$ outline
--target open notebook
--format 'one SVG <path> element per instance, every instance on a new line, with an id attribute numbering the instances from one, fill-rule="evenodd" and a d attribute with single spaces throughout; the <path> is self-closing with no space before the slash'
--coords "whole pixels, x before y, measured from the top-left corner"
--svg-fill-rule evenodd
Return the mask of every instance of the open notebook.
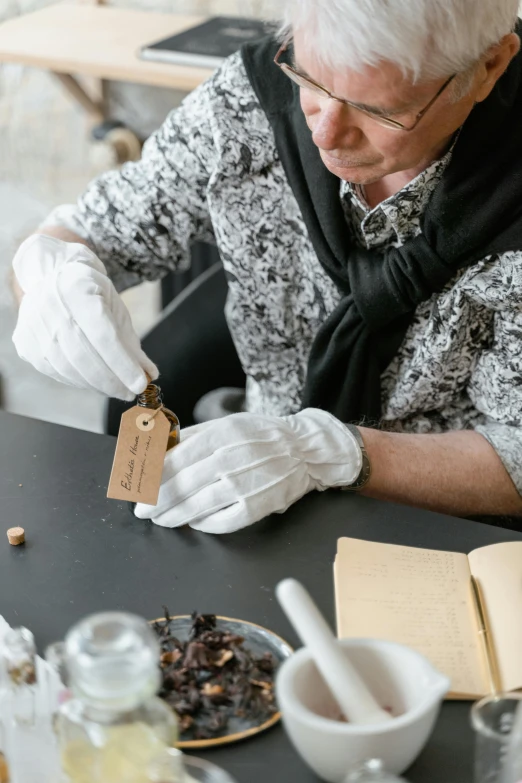
<path id="1" fill-rule="evenodd" d="M 338 636 L 383 638 L 407 645 L 421 652 L 441 671 L 450 677 L 452 684 L 449 698 L 474 699 L 491 692 L 495 681 L 502 690 L 522 689 L 522 541 L 497 544 L 475 550 L 468 555 L 456 553 L 376 543 L 343 537 L 338 542 L 338 550 L 334 566 Z M 481 625 L 476 599 L 471 586 L 473 575 L 478 585 L 486 627 L 486 638 L 480 632 Z M 485 641 L 489 639 L 489 653 Z"/>

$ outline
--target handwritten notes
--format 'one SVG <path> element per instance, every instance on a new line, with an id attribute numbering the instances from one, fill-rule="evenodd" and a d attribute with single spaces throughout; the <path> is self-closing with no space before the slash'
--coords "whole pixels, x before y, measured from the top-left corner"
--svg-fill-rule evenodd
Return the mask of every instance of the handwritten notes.
<path id="1" fill-rule="evenodd" d="M 339 541 L 335 569 L 338 633 L 340 637 L 379 637 L 408 645 L 425 655 L 439 669 L 450 677 L 454 695 L 474 697 L 485 693 L 487 689 L 486 670 L 477 630 L 477 624 L 470 588 L 470 571 L 467 557 L 462 554 L 381 544 L 354 539 L 344 538 Z"/>
<path id="2" fill-rule="evenodd" d="M 169 421 L 162 412 L 135 406 L 123 414 L 120 426 L 113 465 L 107 493 L 107 497 L 153 505 L 157 503 L 170 427 Z"/>
<path id="3" fill-rule="evenodd" d="M 480 583 L 488 628 L 503 690 L 516 690 L 522 687 L 522 541 L 512 541 L 488 546 L 472 551 L 468 557 L 471 571 Z"/>

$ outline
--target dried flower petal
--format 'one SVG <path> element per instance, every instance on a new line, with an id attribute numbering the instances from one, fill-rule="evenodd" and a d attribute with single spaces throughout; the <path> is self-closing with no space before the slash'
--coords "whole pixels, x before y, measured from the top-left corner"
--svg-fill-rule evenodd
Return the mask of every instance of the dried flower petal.
<path id="1" fill-rule="evenodd" d="M 264 690 L 272 690 L 273 686 L 273 682 L 255 680 L 251 679 L 250 682 L 253 685 Z"/>
<path id="2" fill-rule="evenodd" d="M 207 651 L 203 643 L 194 641 L 189 643 L 186 649 L 185 656 L 185 663 L 186 667 L 191 669 L 206 668 L 209 666 L 209 661 L 207 655 Z"/>
<path id="3" fill-rule="evenodd" d="M 161 654 L 160 660 L 162 664 L 172 664 L 177 662 L 183 655 L 181 650 L 176 649 L 176 650 L 165 652 Z"/>
<path id="4" fill-rule="evenodd" d="M 224 693 L 223 687 L 219 685 L 214 685 L 213 684 L 206 682 L 201 690 L 201 694 L 208 696 L 212 696 Z"/>
<path id="5" fill-rule="evenodd" d="M 222 667 L 229 661 L 234 658 L 234 654 L 232 650 L 220 650 L 220 657 L 214 661 L 214 666 Z"/>
<path id="6" fill-rule="evenodd" d="M 185 732 L 192 727 L 194 723 L 194 719 L 190 714 L 186 714 L 179 717 L 179 727 L 181 732 Z"/>

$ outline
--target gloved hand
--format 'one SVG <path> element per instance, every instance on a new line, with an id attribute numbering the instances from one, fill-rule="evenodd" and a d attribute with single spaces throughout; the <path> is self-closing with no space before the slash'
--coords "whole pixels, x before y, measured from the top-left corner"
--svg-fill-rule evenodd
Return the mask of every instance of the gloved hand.
<path id="1" fill-rule="evenodd" d="M 69 243 L 44 235 L 32 235 L 19 247 L 13 262 L 14 273 L 24 294 L 13 339 L 18 355 L 41 372 L 61 382 L 84 389 L 94 389 L 106 395 L 130 401 L 145 389 L 147 382 L 145 371 L 154 379 L 158 377 L 158 370 L 141 349 L 139 338 L 135 332 L 127 309 L 107 275 L 104 265 L 90 249 L 80 243 Z"/>
<path id="2" fill-rule="evenodd" d="M 281 513 L 311 489 L 322 490 L 354 483 L 363 465 L 361 450 L 353 434 L 335 417 L 319 409 L 309 408 L 294 415 L 279 417 L 240 413 L 184 429 L 180 444 L 167 453 L 157 506 L 138 504 L 135 509 L 136 516 L 166 527 L 176 527 L 187 524 L 198 530 L 211 533 L 229 533 L 252 524 L 274 512 Z"/>

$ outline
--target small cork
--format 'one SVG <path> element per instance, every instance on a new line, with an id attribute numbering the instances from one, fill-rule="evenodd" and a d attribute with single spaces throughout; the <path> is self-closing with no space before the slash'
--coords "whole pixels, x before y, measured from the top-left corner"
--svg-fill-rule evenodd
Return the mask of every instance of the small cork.
<path id="1" fill-rule="evenodd" d="M 25 543 L 25 530 L 21 527 L 14 527 L 7 530 L 7 534 L 8 540 L 10 545 L 16 546 Z"/>

